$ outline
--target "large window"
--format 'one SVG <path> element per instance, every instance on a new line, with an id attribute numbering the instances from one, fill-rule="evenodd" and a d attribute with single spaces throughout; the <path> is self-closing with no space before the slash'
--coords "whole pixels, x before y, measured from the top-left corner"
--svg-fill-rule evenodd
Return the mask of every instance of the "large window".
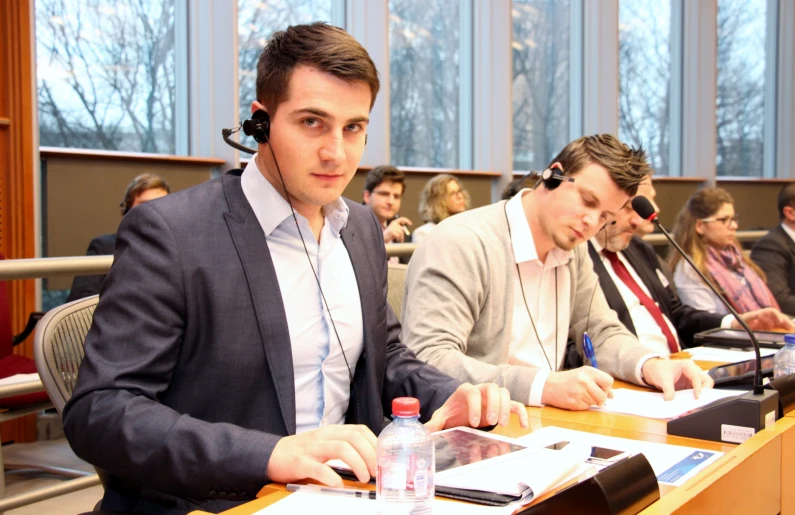
<path id="1" fill-rule="evenodd" d="M 512 83 L 513 123 L 513 153 L 515 170 L 539 170 L 544 168 L 549 162 L 569 141 L 569 81 L 570 53 L 569 47 L 570 5 L 568 0 L 514 0 L 512 7 L 513 39 L 513 79 Z"/>
<path id="2" fill-rule="evenodd" d="M 51 146 L 175 154 L 175 103 L 177 95 L 175 65 L 175 0 L 36 0 L 37 71 L 40 131 L 40 145 Z"/>
<path id="3" fill-rule="evenodd" d="M 619 0 L 619 136 L 621 140 L 636 147 L 642 145 L 648 152 L 651 164 L 658 175 L 670 175 L 669 146 L 671 132 L 669 122 L 670 99 L 671 95 L 670 60 L 671 5 L 669 0 Z"/>
<path id="4" fill-rule="evenodd" d="M 239 97 L 240 101 L 240 120 L 251 118 L 251 102 L 256 99 L 256 67 L 260 53 L 274 32 L 286 29 L 289 25 L 303 24 L 321 21 L 332 23 L 332 14 L 333 0 L 276 0 L 262 1 L 238 0 Z M 252 138 L 248 144 L 254 144 Z"/>
<path id="5" fill-rule="evenodd" d="M 407 166 L 456 168 L 462 165 L 459 158 L 459 138 L 461 127 L 459 103 L 461 81 L 467 79 L 460 76 L 460 62 L 462 2 L 446 0 L 389 0 L 389 16 L 391 159 L 393 164 Z"/>
<path id="6" fill-rule="evenodd" d="M 763 135 L 765 120 L 765 66 L 766 12 L 767 0 L 718 0 L 717 35 L 717 175 L 722 176 L 742 176 L 761 177 L 763 172 Z"/>

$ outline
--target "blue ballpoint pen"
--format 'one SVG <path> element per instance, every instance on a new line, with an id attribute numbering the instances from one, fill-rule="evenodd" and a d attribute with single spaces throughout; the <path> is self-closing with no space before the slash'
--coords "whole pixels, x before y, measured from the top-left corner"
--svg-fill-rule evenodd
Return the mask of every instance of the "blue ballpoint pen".
<path id="1" fill-rule="evenodd" d="M 592 367 L 598 369 L 598 367 L 592 342 L 587 332 L 583 332 L 583 347 L 586 358 L 589 360 Z"/>

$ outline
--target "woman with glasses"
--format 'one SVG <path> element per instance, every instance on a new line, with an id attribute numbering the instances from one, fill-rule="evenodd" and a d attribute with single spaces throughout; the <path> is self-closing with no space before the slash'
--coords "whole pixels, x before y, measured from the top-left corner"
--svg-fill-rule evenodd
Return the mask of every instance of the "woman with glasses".
<path id="1" fill-rule="evenodd" d="M 439 174 L 430 179 L 426 184 L 420 195 L 419 210 L 425 224 L 414 230 L 412 237 L 412 243 L 420 243 L 435 226 L 449 216 L 462 212 L 469 208 L 470 197 L 457 178 L 448 174 Z"/>
<path id="2" fill-rule="evenodd" d="M 764 274 L 759 267 L 743 254 L 735 235 L 738 225 L 733 199 L 728 192 L 720 188 L 705 188 L 696 192 L 687 202 L 679 213 L 673 233 L 674 239 L 691 258 L 699 269 L 741 314 L 767 307 L 780 308 L 765 282 Z M 669 247 L 668 262 L 674 273 L 674 279 L 681 301 L 696 308 L 726 315 L 727 310 L 718 298 L 675 250 Z"/>

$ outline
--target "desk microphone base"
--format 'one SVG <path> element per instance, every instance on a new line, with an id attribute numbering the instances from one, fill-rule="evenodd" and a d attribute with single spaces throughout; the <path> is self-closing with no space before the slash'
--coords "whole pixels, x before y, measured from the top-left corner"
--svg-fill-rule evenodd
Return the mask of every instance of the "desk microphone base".
<path id="1" fill-rule="evenodd" d="M 764 390 L 762 395 L 754 395 L 753 391 L 739 396 L 721 399 L 676 419 L 669 421 L 667 425 L 667 434 L 672 435 L 722 442 L 739 443 L 751 435 L 765 428 L 767 424 L 771 424 L 778 419 L 779 405 L 779 395 L 777 391 L 771 390 Z"/>

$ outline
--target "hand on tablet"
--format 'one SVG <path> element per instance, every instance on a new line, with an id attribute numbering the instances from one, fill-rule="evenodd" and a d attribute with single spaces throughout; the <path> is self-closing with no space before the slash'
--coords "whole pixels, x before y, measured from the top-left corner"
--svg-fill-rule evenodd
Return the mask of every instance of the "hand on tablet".
<path id="1" fill-rule="evenodd" d="M 795 325 L 790 318 L 774 308 L 766 308 L 758 310 L 751 311 L 741 315 L 742 319 L 746 322 L 750 329 L 756 331 L 774 331 L 795 332 Z M 730 327 L 733 329 L 741 329 L 740 325 L 735 319 Z"/>
<path id="2" fill-rule="evenodd" d="M 433 432 L 448 428 L 462 426 L 481 427 L 491 425 L 497 425 L 505 426 L 509 424 L 511 413 L 517 414 L 521 427 L 527 428 L 529 424 L 526 410 L 523 404 L 511 400 L 508 390 L 491 383 L 475 385 L 464 383 L 458 387 L 450 397 L 432 416 L 425 426 L 429 431 Z"/>

